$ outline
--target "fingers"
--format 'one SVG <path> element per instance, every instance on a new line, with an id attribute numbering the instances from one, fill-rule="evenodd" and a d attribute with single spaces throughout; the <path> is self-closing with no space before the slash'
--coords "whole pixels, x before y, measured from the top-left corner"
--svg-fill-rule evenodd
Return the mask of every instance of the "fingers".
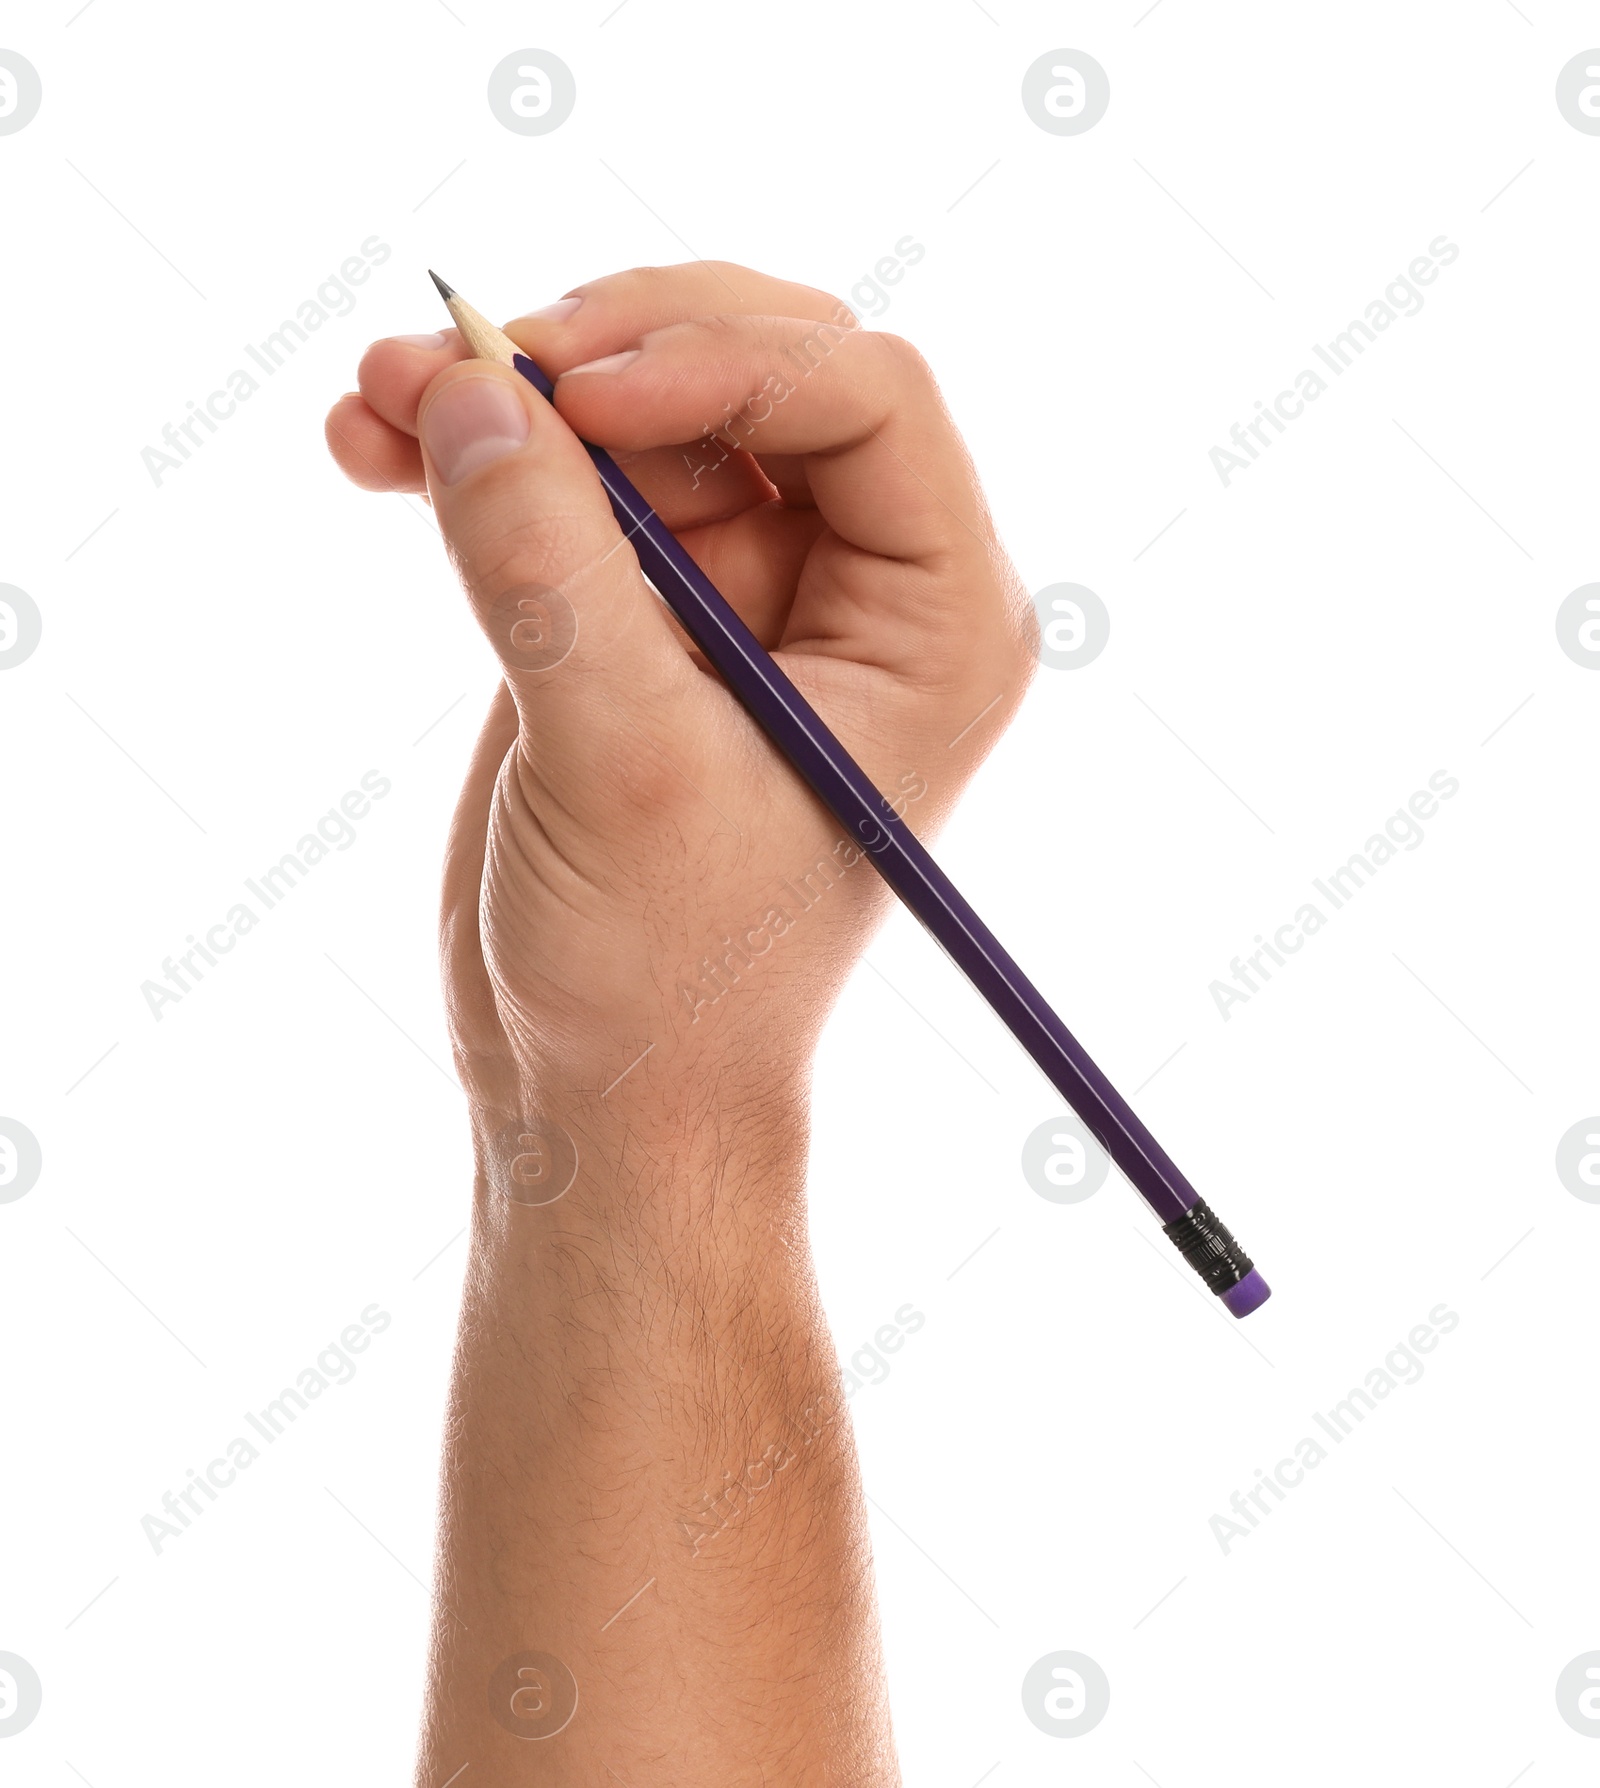
<path id="1" fill-rule="evenodd" d="M 692 263 L 684 266 L 636 269 L 590 282 L 567 298 L 518 319 L 506 331 L 553 377 L 567 368 L 635 343 L 640 335 L 670 323 L 701 315 L 741 313 L 800 316 L 854 326 L 852 314 L 836 299 L 816 289 L 776 279 L 725 263 Z M 447 365 L 468 357 L 458 332 L 451 328 L 432 335 L 399 336 L 372 343 L 358 370 L 358 388 L 374 412 L 399 430 L 415 435 L 418 409 L 427 385 Z"/>
<path id="2" fill-rule="evenodd" d="M 350 393 L 338 400 L 325 421 L 325 435 L 330 452 L 346 476 L 361 489 L 416 494 L 426 489 L 421 452 L 415 438 L 404 434 L 376 414 L 360 393 Z"/>
<path id="3" fill-rule="evenodd" d="M 682 530 L 679 540 L 768 651 L 777 649 L 787 633 L 794 593 L 811 548 L 825 525 L 815 510 L 789 510 L 776 503 L 766 503 L 711 526 Z"/>
<path id="4" fill-rule="evenodd" d="M 457 334 L 453 330 L 437 337 L 396 337 L 372 343 L 362 358 L 358 375 L 360 391 L 338 401 L 325 424 L 329 447 L 342 470 L 362 489 L 417 491 L 424 489 L 421 455 L 415 444 L 418 410 L 425 390 L 444 367 L 468 358 Z M 650 503 L 675 532 L 734 515 L 773 496 L 774 488 L 750 456 L 710 454 L 717 476 L 702 475 L 709 457 L 692 445 L 655 448 L 646 453 L 625 456 L 625 470 Z"/>
<path id="5" fill-rule="evenodd" d="M 669 528 L 677 534 L 743 514 L 753 507 L 771 502 L 778 493 L 752 455 L 736 453 L 712 467 L 707 465 L 707 456 L 697 443 L 615 455 L 618 464 Z"/>
<path id="6" fill-rule="evenodd" d="M 401 432 L 416 437 L 419 404 L 431 381 L 448 365 L 470 358 L 458 332 L 452 328 L 435 334 L 392 337 L 373 342 L 362 356 L 357 375 L 358 389 L 376 415 Z"/>
<path id="7" fill-rule="evenodd" d="M 509 368 L 476 361 L 446 368 L 426 391 L 419 413 L 421 449 L 435 513 L 478 620 L 497 654 L 521 717 L 525 741 L 571 757 L 571 732 L 590 744 L 597 734 L 656 716 L 663 726 L 683 724 L 682 706 L 701 682 L 639 571 L 636 555 L 621 537 L 602 487 L 581 444 L 528 383 Z"/>
<path id="8" fill-rule="evenodd" d="M 727 263 L 696 262 L 681 266 L 636 269 L 589 282 L 564 299 L 518 319 L 508 331 L 551 375 L 636 342 L 641 335 L 667 324 L 706 314 L 782 314 L 855 326 L 849 308 L 825 292 Z M 468 357 L 458 332 L 449 327 L 436 333 L 386 338 L 369 346 L 358 368 L 358 391 L 371 415 L 344 414 L 345 399 L 328 419 L 329 444 L 342 470 L 363 489 L 421 490 L 421 458 L 370 425 L 373 417 L 414 440 L 422 395 L 443 368 Z M 647 499 L 674 531 L 699 526 L 770 499 L 775 483 L 787 500 L 809 503 L 803 471 L 769 467 L 770 481 L 747 455 L 718 464 L 714 480 L 694 474 L 707 460 L 696 448 L 698 426 L 681 446 L 654 443 L 652 451 L 630 456 L 625 469 Z"/>
<path id="9" fill-rule="evenodd" d="M 703 470 L 707 456 L 697 448 L 670 447 L 619 457 L 625 471 L 670 529 L 679 534 L 740 514 L 772 499 L 776 490 L 751 455 L 734 454 L 715 466 L 716 478 Z M 421 452 L 414 432 L 407 433 L 378 416 L 361 393 L 349 393 L 335 402 L 324 424 L 329 451 L 345 475 L 362 490 L 418 494 L 427 488 Z"/>
<path id="10" fill-rule="evenodd" d="M 644 333 L 694 317 L 714 315 L 781 315 L 827 321 L 846 329 L 857 327 L 853 313 L 840 300 L 819 289 L 779 279 L 727 262 L 694 262 L 675 266 L 638 268 L 585 283 L 559 302 L 511 322 L 505 331 L 553 377 L 578 364 L 635 344 Z"/>
<path id="11" fill-rule="evenodd" d="M 325 436 L 332 456 L 349 479 L 363 490 L 421 493 L 426 487 L 422 456 L 416 441 L 418 405 L 429 383 L 445 366 L 468 356 L 457 332 L 452 330 L 431 335 L 393 337 L 371 344 L 358 367 L 358 392 L 344 395 L 331 409 L 325 423 Z"/>
<path id="12" fill-rule="evenodd" d="M 717 430 L 752 453 L 806 456 L 810 495 L 836 534 L 862 550 L 893 559 L 926 563 L 988 552 L 991 530 L 968 458 L 924 361 L 900 338 L 796 318 L 719 316 L 678 323 L 647 334 L 633 350 L 567 370 L 556 385 L 556 408 L 580 435 L 603 446 L 637 451 Z"/>

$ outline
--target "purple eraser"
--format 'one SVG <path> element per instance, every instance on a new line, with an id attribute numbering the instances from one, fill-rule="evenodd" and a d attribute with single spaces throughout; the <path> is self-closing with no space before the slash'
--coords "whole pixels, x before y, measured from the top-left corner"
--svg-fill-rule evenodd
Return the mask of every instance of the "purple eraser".
<path id="1" fill-rule="evenodd" d="M 1256 1270 L 1252 1269 L 1244 1278 L 1220 1294 L 1221 1301 L 1235 1318 L 1243 1318 L 1264 1304 L 1271 1296 L 1270 1288 Z"/>

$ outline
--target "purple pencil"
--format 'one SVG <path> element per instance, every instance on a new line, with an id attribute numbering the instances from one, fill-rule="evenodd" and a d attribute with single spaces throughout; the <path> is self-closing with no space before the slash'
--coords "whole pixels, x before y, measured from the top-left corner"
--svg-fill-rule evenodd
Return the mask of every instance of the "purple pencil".
<path id="1" fill-rule="evenodd" d="M 900 817 L 605 450 L 585 442 L 617 518 L 648 577 L 711 664 L 804 781 L 862 847 L 878 872 L 993 1009 L 1152 1210 L 1183 1256 L 1234 1317 L 1244 1317 L 1268 1300 L 1270 1289 L 1237 1242 Z M 549 400 L 553 381 L 435 274 L 430 274 L 464 339 L 476 356 L 510 365 Z"/>

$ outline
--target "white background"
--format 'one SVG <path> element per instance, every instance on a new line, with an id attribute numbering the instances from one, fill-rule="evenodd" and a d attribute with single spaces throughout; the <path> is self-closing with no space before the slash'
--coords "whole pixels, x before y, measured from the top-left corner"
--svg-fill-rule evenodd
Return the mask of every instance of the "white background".
<path id="1" fill-rule="evenodd" d="M 435 984 L 434 915 L 443 829 L 494 674 L 421 505 L 354 494 L 323 455 L 320 419 L 372 337 L 441 323 L 425 265 L 502 317 L 629 264 L 721 255 L 841 293 L 910 233 L 927 249 L 878 315 L 936 366 L 1027 584 L 1085 583 L 1111 611 L 1110 647 L 1088 668 L 1041 672 L 1026 709 L 939 845 L 943 862 L 1259 1261 L 1277 1296 L 1242 1326 L 1205 1298 L 1120 1179 L 1075 1207 L 1044 1202 L 1020 1173 L 1023 1140 L 1058 1108 L 1050 1090 L 909 920 L 891 921 L 830 1027 L 817 1079 L 812 1221 L 831 1316 L 847 1356 L 910 1301 L 927 1321 L 852 1405 L 865 1464 L 899 1743 L 918 1788 L 1431 1780 L 1481 1788 L 1592 1782 L 1600 1751 L 1557 1715 L 1557 1672 L 1600 1642 L 1594 1379 L 1600 1210 L 1559 1183 L 1556 1142 L 1597 1109 L 1594 831 L 1600 680 L 1557 649 L 1555 608 L 1597 572 L 1594 311 L 1599 144 L 1556 110 L 1556 72 L 1600 37 L 1595 8 L 1566 0 L 1340 5 L 925 0 L 835 8 L 415 0 L 306 9 L 12 0 L 0 37 L 41 71 L 44 107 L 0 148 L 6 354 L 0 576 L 38 603 L 44 643 L 0 681 L 5 910 L 0 1110 L 40 1138 L 43 1175 L 0 1215 L 0 1396 L 6 1444 L 0 1644 L 39 1671 L 44 1711 L 0 1753 L 17 1785 L 407 1780 L 421 1686 L 437 1448 L 468 1208 L 470 1155 Z M 374 768 L 393 792 L 191 995 L 153 1020 L 139 986 Z M 393 1318 L 358 1365 L 157 1557 L 140 1520 L 375 1301 Z M 1461 792 L 1258 996 L 1221 1018 L 1207 988 L 1440 769 Z M 1249 471 L 1224 488 L 1206 456 L 1443 233 L 1460 258 Z M 1208 1524 L 1442 1301 L 1461 1319 L 1425 1364 L 1226 1556 Z M 372 235 L 393 252 L 337 316 L 158 487 L 139 457 Z M 553 135 L 513 136 L 486 107 L 488 70 L 521 47 L 553 50 L 576 74 L 577 109 Z M 1021 108 L 1023 70 L 1055 47 L 1085 49 L 1110 73 L 1110 110 L 1087 135 L 1047 135 Z M 1111 1679 L 1104 1723 L 1066 1742 L 1024 1718 L 1023 1672 L 1054 1649 L 1085 1651 Z"/>

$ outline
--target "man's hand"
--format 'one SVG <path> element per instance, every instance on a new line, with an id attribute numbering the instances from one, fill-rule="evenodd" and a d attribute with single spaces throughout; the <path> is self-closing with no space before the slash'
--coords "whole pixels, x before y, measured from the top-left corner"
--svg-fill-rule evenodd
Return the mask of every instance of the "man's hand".
<path id="1" fill-rule="evenodd" d="M 348 475 L 368 488 L 428 491 L 471 602 L 506 670 L 505 692 L 495 704 L 457 820 L 445 893 L 451 1014 L 471 1095 L 489 1104 L 603 1088 L 652 1043 L 626 1097 L 630 1107 L 713 1072 L 754 1083 L 803 1075 L 815 1034 L 886 899 L 874 873 L 835 849 L 841 830 L 769 746 L 718 677 L 702 665 L 644 579 L 575 433 L 606 447 L 915 830 L 926 835 L 1013 712 L 1033 663 L 1025 603 L 992 529 L 971 465 L 924 362 L 898 338 L 861 330 L 838 300 L 732 266 L 698 265 L 625 273 L 584 286 L 567 316 L 524 318 L 509 331 L 556 381 L 555 413 L 514 371 L 467 359 L 454 331 L 436 349 L 403 340 L 376 343 L 328 424 L 331 446 Z M 501 1060 L 531 1072 L 534 1087 L 500 1085 Z"/>
<path id="2" fill-rule="evenodd" d="M 696 653 L 643 577 L 578 437 L 606 447 L 910 825 L 926 838 L 1017 707 L 1034 662 L 1031 612 L 994 533 L 969 459 L 924 362 L 903 340 L 865 331 L 834 298 L 727 264 L 699 263 L 602 278 L 507 329 L 556 382 L 553 408 L 512 370 L 467 358 L 457 335 L 377 342 L 327 424 L 334 457 L 362 488 L 428 493 L 465 589 L 504 671 L 457 811 L 446 866 L 442 941 L 450 1022 L 478 1145 L 478 1218 L 452 1420 L 433 1700 L 420 1780 L 438 1785 L 471 1754 L 474 1782 L 630 1783 L 847 1782 L 856 1788 L 892 1781 L 856 1473 L 809 1271 L 802 1207 L 806 1091 L 816 1035 L 888 898 L 874 871 Z M 581 1690 L 580 1711 L 558 1737 L 534 1745 L 493 1712 L 495 1669 L 525 1649 L 559 1656 Z M 614 1624 L 601 1625 L 647 1577 L 653 1587 Z"/>

